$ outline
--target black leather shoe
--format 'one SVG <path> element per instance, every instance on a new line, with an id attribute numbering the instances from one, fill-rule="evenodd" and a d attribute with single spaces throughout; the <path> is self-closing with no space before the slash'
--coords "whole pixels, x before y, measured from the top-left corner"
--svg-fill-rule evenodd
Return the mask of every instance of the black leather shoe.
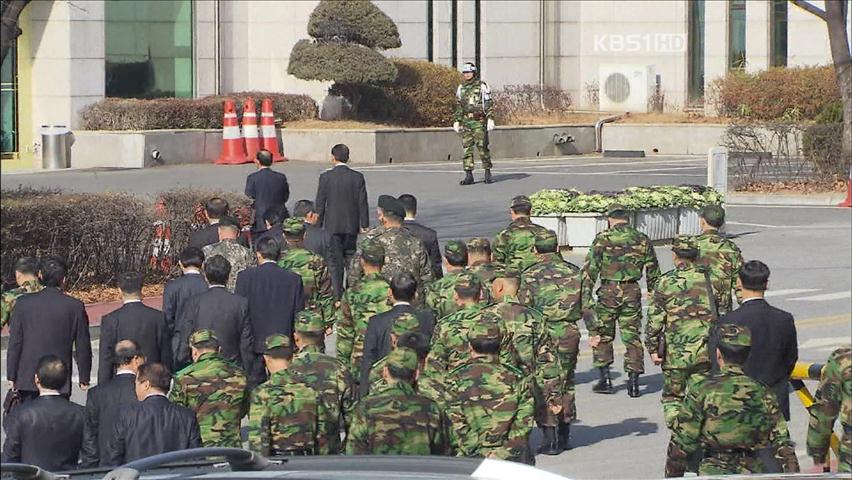
<path id="1" fill-rule="evenodd" d="M 627 386 L 627 390 L 629 397 L 636 398 L 641 396 L 639 389 L 639 373 L 631 372 L 630 371 Z"/>
<path id="2" fill-rule="evenodd" d="M 570 423 L 559 422 L 558 431 L 558 440 L 559 448 L 563 450 L 563 451 L 570 450 Z"/>
<path id="3" fill-rule="evenodd" d="M 598 383 L 593 387 L 593 392 L 597 393 L 606 394 L 610 394 L 614 393 L 613 391 L 609 367 L 599 367 L 599 374 L 600 378 Z"/>
<path id="4" fill-rule="evenodd" d="M 465 178 L 461 181 L 458 183 L 461 185 L 470 185 L 474 183 L 474 180 L 472 172 L 473 171 L 467 170 L 465 172 Z"/>
<path id="5" fill-rule="evenodd" d="M 484 183 L 487 184 L 492 184 L 493 182 L 490 169 L 486 169 L 484 173 Z"/>
<path id="6" fill-rule="evenodd" d="M 563 451 L 560 447 L 556 431 L 557 427 L 553 426 L 547 427 L 547 426 L 542 427 L 543 437 L 543 441 L 539 452 L 546 455 L 557 455 Z"/>

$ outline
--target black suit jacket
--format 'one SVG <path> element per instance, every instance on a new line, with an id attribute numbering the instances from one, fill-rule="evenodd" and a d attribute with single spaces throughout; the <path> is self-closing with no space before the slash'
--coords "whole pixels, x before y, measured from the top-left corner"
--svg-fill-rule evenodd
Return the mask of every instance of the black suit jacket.
<path id="1" fill-rule="evenodd" d="M 442 258 L 440 250 L 436 231 L 413 220 L 405 220 L 404 224 L 404 228 L 408 230 L 411 234 L 420 239 L 429 258 L 432 270 L 435 278 L 443 278 L 442 262 Z"/>
<path id="2" fill-rule="evenodd" d="M 115 466 L 149 456 L 179 450 L 201 447 L 200 432 L 195 413 L 190 409 L 173 403 L 163 396 L 150 396 L 143 401 L 121 407 L 117 421 L 114 426 L 104 462 L 106 465 Z"/>
<path id="3" fill-rule="evenodd" d="M 275 171 L 270 168 L 262 168 L 247 177 L 245 189 L 245 195 L 254 199 L 255 218 L 254 231 L 265 231 L 264 215 L 269 208 L 285 204 L 289 198 L 289 187 L 286 175 L 280 172 Z"/>
<path id="4" fill-rule="evenodd" d="M 178 346 L 177 338 L 174 334 L 177 321 L 184 316 L 183 311 L 188 300 L 196 295 L 200 294 L 207 291 L 208 285 L 202 274 L 198 273 L 186 273 L 168 282 L 165 287 L 163 297 L 163 313 L 169 334 L 172 339 L 172 357 L 176 359 L 178 351 Z"/>
<path id="5" fill-rule="evenodd" d="M 98 383 L 105 383 L 114 376 L 115 358 L 115 346 L 117 342 L 127 339 L 133 340 L 137 343 L 144 354 L 147 362 L 164 364 L 167 368 L 172 369 L 172 357 L 171 338 L 162 311 L 146 306 L 141 302 L 131 302 L 106 315 L 102 319 L 100 331 Z"/>
<path id="6" fill-rule="evenodd" d="M 83 407 L 67 400 L 61 396 L 42 396 L 21 405 L 4 418 L 6 438 L 3 450 L 3 462 L 31 464 L 52 472 L 76 469 L 83 436 L 84 412 Z"/>
<path id="7" fill-rule="evenodd" d="M 342 272 L 344 263 L 342 258 L 339 257 L 339 253 L 332 245 L 331 235 L 321 227 L 306 222 L 306 231 L 304 243 L 305 248 L 318 255 L 323 257 L 327 266 L 332 280 L 335 297 L 339 299 L 342 294 L 342 286 L 338 280 L 343 278 Z M 335 272 L 341 272 L 337 276 Z"/>
<path id="8" fill-rule="evenodd" d="M 17 389 L 35 391 L 34 376 L 38 362 L 44 355 L 53 354 L 65 361 L 69 372 L 68 380 L 60 391 L 65 394 L 70 394 L 71 390 L 70 380 L 72 373 L 72 349 L 76 357 L 80 383 L 86 384 L 90 382 L 92 359 L 88 317 L 82 302 L 64 294 L 58 288 L 48 287 L 41 291 L 19 297 L 11 314 L 7 364 L 7 379 L 16 383 Z"/>
<path id="9" fill-rule="evenodd" d="M 360 369 L 360 385 L 362 397 L 368 393 L 369 387 L 369 372 L 373 364 L 387 355 L 391 349 L 390 332 L 395 320 L 404 313 L 413 313 L 419 320 L 420 333 L 431 339 L 435 324 L 434 314 L 427 309 L 417 309 L 409 305 L 395 305 L 391 310 L 373 316 L 369 320 L 365 336 L 364 352 Z"/>
<path id="10" fill-rule="evenodd" d="M 369 217 L 366 186 L 363 175 L 359 172 L 353 170 L 346 165 L 340 164 L 320 174 L 315 205 L 323 228 L 331 234 L 344 234 L 357 235 L 361 228 L 369 227 Z"/>
<path id="11" fill-rule="evenodd" d="M 219 242 L 218 229 L 218 224 L 212 224 L 195 231 L 190 234 L 189 245 L 190 246 L 199 248 Z"/>
<path id="12" fill-rule="evenodd" d="M 82 467 L 110 466 L 106 463 L 106 454 L 113 429 L 118 420 L 121 407 L 138 403 L 135 391 L 135 375 L 124 373 L 114 376 L 110 381 L 88 389 L 85 410 L 85 422 L 81 455 Z"/>
<path id="13" fill-rule="evenodd" d="M 265 230 L 256 236 L 253 241 L 255 249 L 259 241 L 264 238 L 272 238 L 276 240 L 280 246 L 284 244 L 282 224 L 276 224 L 269 229 Z"/>
<path id="14" fill-rule="evenodd" d="M 255 267 L 244 270 L 238 274 L 235 290 L 236 294 L 245 297 L 248 301 L 252 330 L 254 336 L 255 352 L 259 354 L 263 352 L 265 339 L 271 334 L 280 333 L 291 336 L 295 314 L 304 308 L 304 298 L 301 277 L 294 273 L 279 267 L 272 261 Z"/>
<path id="15" fill-rule="evenodd" d="M 249 312 L 249 303 L 246 298 L 228 292 L 225 287 L 214 286 L 188 300 L 185 310 L 185 316 L 181 319 L 179 330 L 176 334 L 179 338 L 180 352 L 177 364 L 181 367 L 190 363 L 189 338 L 194 331 L 201 329 L 210 329 L 216 332 L 223 357 L 249 368 L 254 360 L 254 338 L 252 334 Z"/>

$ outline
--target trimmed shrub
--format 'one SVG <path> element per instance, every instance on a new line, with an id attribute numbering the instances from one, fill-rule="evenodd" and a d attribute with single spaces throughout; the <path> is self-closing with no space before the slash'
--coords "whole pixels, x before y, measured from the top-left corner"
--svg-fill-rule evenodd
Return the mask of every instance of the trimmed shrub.
<path id="1" fill-rule="evenodd" d="M 315 43 L 309 40 L 302 39 L 292 49 L 288 73 L 297 77 L 311 80 L 334 81 L 338 84 L 351 84 L 388 82 L 393 80 L 397 75 L 397 71 L 393 64 L 380 53 L 364 46 L 349 43 L 331 42 Z"/>
<path id="2" fill-rule="evenodd" d="M 546 86 L 542 88 L 537 85 L 507 85 L 502 89 L 493 91 L 494 111 L 495 121 L 499 124 L 513 124 L 522 119 L 527 118 L 566 112 L 570 110 L 573 105 L 573 99 L 569 92 L 552 87 Z"/>
<path id="3" fill-rule="evenodd" d="M 401 42 L 397 26 L 384 12 L 368 0 L 336 0 L 334 1 L 321 1 L 311 14 L 308 25 L 308 35 L 317 39 L 346 42 L 358 44 L 374 49 L 384 50 L 401 47 Z"/>

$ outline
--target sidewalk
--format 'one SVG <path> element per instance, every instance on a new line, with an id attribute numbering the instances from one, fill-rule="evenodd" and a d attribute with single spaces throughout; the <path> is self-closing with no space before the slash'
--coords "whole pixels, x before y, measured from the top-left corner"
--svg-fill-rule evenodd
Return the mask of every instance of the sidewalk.
<path id="1" fill-rule="evenodd" d="M 740 193 L 727 193 L 725 199 L 725 203 L 729 205 L 769 205 L 812 206 L 829 206 L 833 207 L 844 201 L 847 196 L 843 193 L 792 194 L 782 194 Z"/>

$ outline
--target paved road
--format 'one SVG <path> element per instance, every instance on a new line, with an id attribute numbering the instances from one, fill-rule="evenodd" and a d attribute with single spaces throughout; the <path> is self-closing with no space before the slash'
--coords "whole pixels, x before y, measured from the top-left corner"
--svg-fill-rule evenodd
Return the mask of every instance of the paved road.
<path id="1" fill-rule="evenodd" d="M 763 260 L 773 269 L 768 300 L 781 308 L 791 311 L 797 319 L 801 360 L 822 362 L 836 346 L 849 343 L 852 324 L 852 252 L 852 210 L 822 207 L 775 207 L 728 205 L 728 230 L 748 258 Z M 703 183 L 705 179 L 704 159 L 697 157 L 657 157 L 641 159 L 620 159 L 593 157 L 576 157 L 559 159 L 498 162 L 494 171 L 497 184 L 459 187 L 460 174 L 456 165 L 447 163 L 356 167 L 366 174 L 372 205 L 380 193 L 412 193 L 419 198 L 422 222 L 437 229 L 441 240 L 494 234 L 508 222 L 507 203 L 512 196 L 544 188 L 571 187 L 583 190 L 613 190 L 635 185 Z M 580 420 L 573 428 L 574 449 L 555 457 L 538 456 L 538 466 L 574 478 L 661 478 L 668 435 L 664 425 L 658 397 L 662 382 L 660 370 L 646 361 L 647 374 L 643 377 L 643 397 L 629 400 L 623 388 L 623 376 L 618 376 L 619 393 L 608 397 L 590 392 L 595 379 L 588 346 L 584 339 L 578 370 L 578 407 Z M 19 186 L 59 186 L 74 191 L 128 191 L 146 195 L 177 186 L 213 187 L 240 191 L 253 166 L 221 167 L 207 165 L 96 172 L 72 171 L 54 173 L 1 175 L 3 189 Z M 327 166 L 294 162 L 274 167 L 289 176 L 293 199 L 314 198 L 317 174 Z M 803 453 L 807 416 L 792 397 L 793 415 L 790 428 Z M 663 270 L 671 268 L 671 255 L 666 247 L 656 248 Z M 571 261 L 582 263 L 581 253 L 571 253 Z M 620 365 L 623 348 L 618 348 L 616 365 Z M 83 403 L 84 395 L 75 391 L 74 399 Z"/>

